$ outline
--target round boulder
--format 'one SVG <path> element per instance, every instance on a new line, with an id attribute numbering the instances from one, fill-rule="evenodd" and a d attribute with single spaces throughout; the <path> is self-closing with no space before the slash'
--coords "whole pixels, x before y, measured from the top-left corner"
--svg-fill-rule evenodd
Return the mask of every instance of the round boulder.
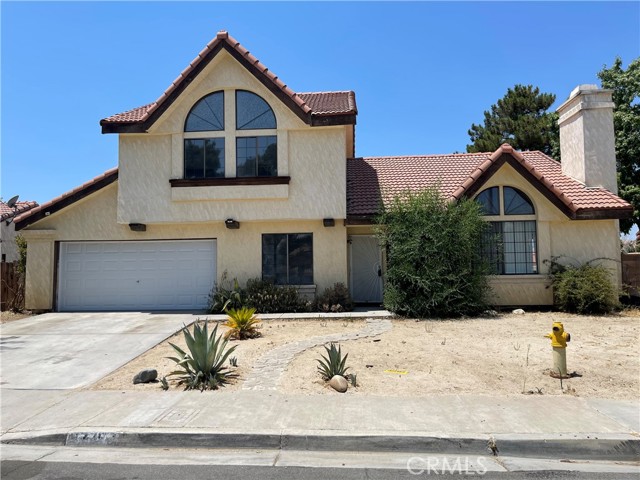
<path id="1" fill-rule="evenodd" d="M 340 393 L 343 393 L 347 391 L 348 387 L 348 383 L 346 379 L 342 376 L 339 375 L 335 375 L 330 379 L 329 384 L 333 389 Z"/>

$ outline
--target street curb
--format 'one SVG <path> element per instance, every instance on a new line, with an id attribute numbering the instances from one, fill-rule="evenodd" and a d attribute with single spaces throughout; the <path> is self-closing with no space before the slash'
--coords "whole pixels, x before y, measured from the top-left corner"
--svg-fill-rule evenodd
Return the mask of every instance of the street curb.
<path id="1" fill-rule="evenodd" d="M 243 433 L 226 433 L 142 431 L 91 431 L 51 432 L 21 436 L 17 434 L 4 434 L 0 444 L 51 445 L 74 447 L 161 448 L 255 449 L 301 451 L 370 452 L 394 452 L 454 455 L 501 456 L 555 459 L 579 459 L 621 461 L 637 461 L 640 456 L 640 438 L 624 434 L 593 435 L 581 434 L 511 434 L 464 436 L 408 435 L 337 435 L 274 433 L 251 434 Z"/>

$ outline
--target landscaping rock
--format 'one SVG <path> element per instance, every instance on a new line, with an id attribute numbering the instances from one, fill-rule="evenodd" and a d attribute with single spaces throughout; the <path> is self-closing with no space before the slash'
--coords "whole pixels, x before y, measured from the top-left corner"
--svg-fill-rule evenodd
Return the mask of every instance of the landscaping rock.
<path id="1" fill-rule="evenodd" d="M 346 392 L 348 388 L 348 384 L 347 380 L 343 377 L 339 375 L 334 375 L 329 382 L 329 384 L 332 388 L 340 393 L 342 393 Z"/>
<path id="2" fill-rule="evenodd" d="M 145 383 L 149 383 L 157 379 L 157 369 L 144 369 L 134 376 L 133 380 L 133 384 Z"/>
<path id="3" fill-rule="evenodd" d="M 524 315 L 525 313 L 526 312 L 522 309 L 516 309 L 511 313 L 519 315 Z"/>

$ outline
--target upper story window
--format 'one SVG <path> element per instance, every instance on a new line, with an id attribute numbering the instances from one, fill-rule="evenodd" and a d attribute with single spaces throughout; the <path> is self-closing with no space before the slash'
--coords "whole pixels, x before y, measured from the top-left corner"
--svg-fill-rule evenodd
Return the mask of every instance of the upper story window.
<path id="1" fill-rule="evenodd" d="M 202 135 L 189 135 L 184 141 L 184 179 L 196 179 L 219 178 L 225 176 L 225 138 L 213 132 L 220 132 L 224 130 L 224 92 L 220 91 L 209 94 L 202 98 L 194 105 L 189 113 L 185 122 L 185 132 L 202 132 Z"/>
<path id="2" fill-rule="evenodd" d="M 209 94 L 198 101 L 192 108 L 187 117 L 185 124 L 185 132 L 218 131 L 224 130 L 224 92 L 220 91 Z"/>
<path id="3" fill-rule="evenodd" d="M 184 179 L 198 179 L 225 178 L 225 152 L 233 152 L 235 147 L 236 177 L 274 177 L 278 176 L 276 116 L 270 106 L 263 98 L 249 91 L 237 90 L 235 94 L 235 119 L 225 122 L 225 92 L 221 91 L 210 93 L 199 100 L 192 108 L 186 118 L 184 129 Z M 235 146 L 224 144 L 235 141 Z M 229 135 L 229 130 L 235 133 L 235 139 L 233 133 Z"/>
<path id="4" fill-rule="evenodd" d="M 276 119 L 273 111 L 266 101 L 257 95 L 249 91 L 238 90 L 236 93 L 236 130 L 243 130 L 268 129 L 276 129 Z"/>
<path id="5" fill-rule="evenodd" d="M 480 203 L 484 214 L 488 218 L 490 226 L 483 236 L 481 247 L 482 257 L 489 262 L 492 273 L 500 275 L 527 274 L 538 274 L 536 218 L 533 204 L 526 194 L 512 187 L 491 187 L 479 193 L 476 197 L 476 201 Z M 512 217 L 518 216 L 517 220 Z"/>

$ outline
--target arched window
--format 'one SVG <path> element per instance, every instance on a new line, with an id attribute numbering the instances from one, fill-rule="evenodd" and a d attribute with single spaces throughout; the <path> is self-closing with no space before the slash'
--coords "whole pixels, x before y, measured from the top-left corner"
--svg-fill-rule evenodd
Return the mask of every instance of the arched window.
<path id="1" fill-rule="evenodd" d="M 257 95 L 251 92 L 242 90 L 236 90 L 236 130 L 276 129 L 276 119 L 272 109 L 264 99 Z"/>
<path id="2" fill-rule="evenodd" d="M 532 274 L 538 274 L 537 241 L 537 230 L 535 208 L 529 197 L 519 190 L 512 187 L 491 187 L 482 191 L 475 198 L 481 205 L 485 216 L 488 216 L 489 228 L 484 232 L 481 248 L 482 257 L 489 263 L 492 273 L 497 275 Z M 519 216 L 518 221 L 508 217 L 515 215 Z"/>
<path id="3" fill-rule="evenodd" d="M 531 215 L 536 214 L 531 200 L 522 192 L 512 187 L 503 187 L 504 203 L 504 215 Z"/>
<path id="4" fill-rule="evenodd" d="M 225 177 L 225 150 L 234 146 L 225 144 L 227 140 L 222 132 L 235 129 L 236 177 L 268 177 L 277 176 L 277 143 L 276 118 L 272 109 L 264 99 L 256 94 L 245 90 L 236 90 L 235 95 L 235 120 L 225 123 L 225 92 L 219 91 L 208 94 L 196 102 L 187 115 L 184 127 L 184 179 L 201 179 Z M 240 136 L 241 132 L 249 136 Z"/>
<path id="5" fill-rule="evenodd" d="M 236 90 L 236 130 L 240 131 L 249 130 L 273 130 L 258 136 L 237 136 L 236 141 L 236 176 L 241 177 L 264 177 L 277 176 L 277 148 L 276 119 L 273 111 L 267 102 L 262 98 L 254 93 L 242 90 Z"/>
<path id="6" fill-rule="evenodd" d="M 185 124 L 185 132 L 216 131 L 220 131 L 224 130 L 224 92 L 219 91 L 209 94 L 198 101 L 192 108 L 187 117 Z"/>
<path id="7" fill-rule="evenodd" d="M 481 204 L 482 210 L 484 215 L 499 215 L 500 211 L 499 198 L 499 191 L 498 187 L 491 187 L 483 191 L 476 197 L 476 201 Z"/>

